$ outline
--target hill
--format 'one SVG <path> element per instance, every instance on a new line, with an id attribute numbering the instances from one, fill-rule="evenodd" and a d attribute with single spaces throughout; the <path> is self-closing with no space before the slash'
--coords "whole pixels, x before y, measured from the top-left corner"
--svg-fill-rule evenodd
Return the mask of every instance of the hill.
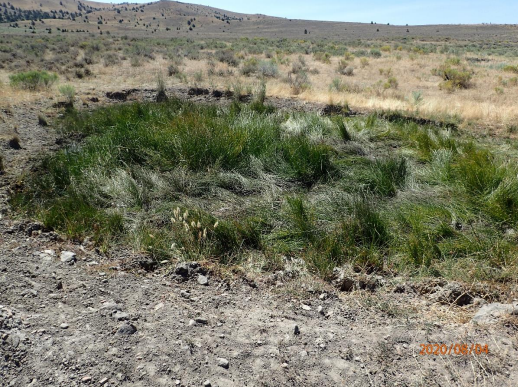
<path id="1" fill-rule="evenodd" d="M 475 41 L 486 40 L 501 40 L 517 41 L 516 25 L 458 25 L 398 26 L 343 22 L 330 22 L 289 19 L 256 14 L 242 14 L 206 6 L 170 1 L 162 1 L 143 4 L 130 3 L 112 4 L 75 0 L 22 0 L 15 3 L 0 3 L 0 33 L 8 33 L 47 32 L 47 28 L 54 28 L 60 31 L 82 33 L 106 33 L 122 35 L 141 36 L 209 38 L 230 38 L 253 37 L 278 38 L 323 38 L 352 41 L 359 39 L 427 38 L 436 40 L 455 39 Z"/>

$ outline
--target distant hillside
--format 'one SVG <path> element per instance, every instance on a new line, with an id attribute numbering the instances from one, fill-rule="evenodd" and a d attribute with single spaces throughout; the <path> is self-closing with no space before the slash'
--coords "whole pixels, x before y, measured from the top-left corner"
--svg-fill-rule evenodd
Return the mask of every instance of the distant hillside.
<path id="1" fill-rule="evenodd" d="M 0 2 L 0 29 L 0 33 L 74 33 L 116 34 L 120 35 L 170 37 L 217 38 L 263 37 L 272 38 L 326 38 L 340 40 L 414 38 L 480 40 L 504 40 L 517 41 L 518 37 L 516 26 L 482 25 L 399 26 L 372 24 L 299 20 L 257 15 L 242 14 L 211 7 L 171 1 L 162 1 L 145 4 L 127 3 L 113 4 L 76 0 L 16 0 L 16 2 Z"/>

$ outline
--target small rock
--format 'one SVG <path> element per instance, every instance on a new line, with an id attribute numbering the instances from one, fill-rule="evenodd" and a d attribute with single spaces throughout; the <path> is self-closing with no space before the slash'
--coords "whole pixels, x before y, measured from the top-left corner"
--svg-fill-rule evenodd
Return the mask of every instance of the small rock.
<path id="1" fill-rule="evenodd" d="M 286 363 L 284 363 L 280 366 L 283 368 L 288 368 L 288 364 Z"/>
<path id="2" fill-rule="evenodd" d="M 227 359 L 223 358 L 218 358 L 217 360 L 218 366 L 222 367 L 223 368 L 228 369 L 229 367 L 229 361 Z"/>
<path id="3" fill-rule="evenodd" d="M 93 379 L 89 376 L 85 376 L 81 379 L 82 383 L 88 383 Z"/>
<path id="4" fill-rule="evenodd" d="M 194 326 L 196 324 L 195 320 L 191 319 L 191 321 L 190 319 L 188 325 L 190 326 Z"/>
<path id="5" fill-rule="evenodd" d="M 61 262 L 65 263 L 72 264 L 76 262 L 76 255 L 74 252 L 66 251 L 62 251 L 60 257 Z"/>
<path id="6" fill-rule="evenodd" d="M 319 297 L 320 300 L 324 300 L 328 298 L 328 294 L 326 293 L 322 293 Z"/>
<path id="7" fill-rule="evenodd" d="M 39 256 L 42 260 L 48 262 L 52 261 L 53 258 L 52 255 L 45 253 L 40 253 Z"/>
<path id="8" fill-rule="evenodd" d="M 204 324 L 204 325 L 208 324 L 208 320 L 205 318 L 199 317 L 195 319 L 195 322 L 200 324 Z"/>
<path id="9" fill-rule="evenodd" d="M 163 308 L 165 305 L 164 303 L 160 303 L 156 305 L 154 309 L 156 311 L 157 311 Z"/>
<path id="10" fill-rule="evenodd" d="M 129 315 L 127 313 L 119 311 L 114 311 L 116 312 L 112 314 L 112 317 L 118 321 L 124 321 L 129 319 Z"/>
<path id="11" fill-rule="evenodd" d="M 326 314 L 324 312 L 324 310 L 322 306 L 318 306 L 317 311 L 317 312 L 322 315 Z"/>
<path id="12" fill-rule="evenodd" d="M 56 289 L 58 290 L 62 290 L 63 289 L 63 285 L 62 281 L 58 281 L 56 285 Z"/>
<path id="13" fill-rule="evenodd" d="M 62 323 L 60 326 L 61 329 L 68 329 L 69 327 L 70 326 L 66 323 Z"/>
<path id="14" fill-rule="evenodd" d="M 207 286 L 208 284 L 208 279 L 207 277 L 203 275 L 199 275 L 197 281 L 200 285 Z"/>
<path id="15" fill-rule="evenodd" d="M 212 387 L 212 385 L 210 381 L 208 380 L 206 380 L 203 384 L 204 387 Z"/>
<path id="16" fill-rule="evenodd" d="M 497 322 L 499 318 L 509 314 L 518 314 L 518 307 L 511 304 L 491 303 L 482 306 L 472 319 L 472 322 L 478 324 L 489 324 Z"/>
<path id="17" fill-rule="evenodd" d="M 185 262 L 184 262 L 177 264 L 177 265 L 175 269 L 175 274 L 179 275 L 183 277 L 188 277 L 189 275 L 189 264 Z"/>
<path id="18" fill-rule="evenodd" d="M 107 383 L 109 379 L 106 377 L 102 379 L 98 382 L 100 383 L 98 384 L 103 385 Z"/>
<path id="19" fill-rule="evenodd" d="M 189 299 L 191 295 L 190 294 L 188 291 L 182 290 L 181 289 L 180 294 L 183 298 Z"/>
<path id="20" fill-rule="evenodd" d="M 473 305 L 476 306 L 481 306 L 487 304 L 487 301 L 484 299 L 479 297 L 475 297 L 473 300 Z"/>
<path id="21" fill-rule="evenodd" d="M 294 330 L 294 335 L 300 335 L 300 330 L 298 326 L 299 325 L 295 325 Z"/>
<path id="22" fill-rule="evenodd" d="M 10 336 L 11 345 L 15 348 L 17 348 L 19 345 L 20 341 L 20 337 L 18 335 L 14 334 L 15 335 Z"/>
<path id="23" fill-rule="evenodd" d="M 447 283 L 446 286 L 434 294 L 433 294 L 432 298 L 443 304 L 455 304 L 459 306 L 464 306 L 473 302 L 473 298 L 468 292 L 464 290 L 463 286 L 459 283 L 455 282 Z"/>
<path id="24" fill-rule="evenodd" d="M 307 305 L 303 304 L 301 306 L 303 310 L 310 311 L 311 309 L 311 307 Z"/>
<path id="25" fill-rule="evenodd" d="M 112 301 L 107 301 L 109 302 L 104 302 L 101 307 L 101 309 L 105 310 L 118 311 L 122 310 L 122 307 L 118 304 Z"/>
<path id="26" fill-rule="evenodd" d="M 136 333 L 137 329 L 134 325 L 130 324 L 125 324 L 118 329 L 117 333 L 123 335 L 131 335 L 135 333 Z"/>

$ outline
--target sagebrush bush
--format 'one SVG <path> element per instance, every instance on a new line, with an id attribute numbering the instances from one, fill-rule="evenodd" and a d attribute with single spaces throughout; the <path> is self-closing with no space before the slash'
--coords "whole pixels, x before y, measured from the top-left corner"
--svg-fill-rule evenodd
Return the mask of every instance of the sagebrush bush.
<path id="1" fill-rule="evenodd" d="M 28 71 L 9 76 L 11 86 L 18 88 L 29 90 L 37 90 L 50 87 L 54 83 L 57 81 L 58 77 L 55 73 L 49 73 L 45 71 Z"/>
<path id="2" fill-rule="evenodd" d="M 293 94 L 297 95 L 310 88 L 311 86 L 310 82 L 309 77 L 306 72 L 302 71 L 298 72 L 294 77 L 290 74 L 289 75 L 288 81 L 291 87 Z"/>
<path id="3" fill-rule="evenodd" d="M 315 52 L 313 55 L 314 59 L 318 61 L 326 64 L 330 64 L 331 62 L 331 56 L 329 53 L 325 52 Z"/>
<path id="4" fill-rule="evenodd" d="M 347 90 L 347 85 L 339 78 L 334 78 L 331 83 L 329 87 L 329 90 L 332 91 L 343 92 Z"/>
<path id="5" fill-rule="evenodd" d="M 472 72 L 466 69 L 459 69 L 453 68 L 448 65 L 444 65 L 439 68 L 432 70 L 432 74 L 440 77 L 445 81 L 440 84 L 440 88 L 449 91 L 453 91 L 457 89 L 467 89 L 471 86 Z"/>
<path id="6" fill-rule="evenodd" d="M 65 97 L 66 101 L 66 105 L 73 106 L 75 95 L 76 92 L 74 87 L 72 85 L 66 84 L 65 85 L 61 85 L 58 89 L 61 95 Z"/>
<path id="7" fill-rule="evenodd" d="M 240 71 L 242 75 L 249 76 L 257 72 L 258 68 L 259 61 L 254 57 L 248 59 L 243 62 L 243 65 Z"/>
<path id="8" fill-rule="evenodd" d="M 518 74 L 518 66 L 516 65 L 506 65 L 503 69 L 504 71 L 511 72 L 517 74 Z"/>
<path id="9" fill-rule="evenodd" d="M 239 60 L 240 59 L 236 58 L 235 53 L 231 50 L 220 50 L 215 53 L 215 55 L 216 59 L 221 62 L 224 63 L 228 64 L 229 66 L 236 67 L 239 65 Z"/>
<path id="10" fill-rule="evenodd" d="M 168 76 L 175 76 L 181 73 L 179 66 L 173 63 L 168 66 Z"/>
<path id="11" fill-rule="evenodd" d="M 396 78 L 394 77 L 389 77 L 385 83 L 383 85 L 384 88 L 387 89 L 397 89 L 399 85 L 399 84 Z"/>
<path id="12" fill-rule="evenodd" d="M 271 61 L 260 61 L 257 68 L 259 73 L 263 76 L 266 77 L 274 78 L 278 76 L 278 69 L 277 64 Z"/>

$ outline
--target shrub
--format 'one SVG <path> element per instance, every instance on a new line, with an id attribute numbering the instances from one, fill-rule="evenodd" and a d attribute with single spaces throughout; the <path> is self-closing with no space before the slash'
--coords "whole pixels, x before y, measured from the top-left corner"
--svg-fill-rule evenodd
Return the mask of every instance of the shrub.
<path id="1" fill-rule="evenodd" d="M 397 89 L 399 85 L 397 79 L 394 77 L 389 77 L 387 81 L 383 84 L 384 89 L 388 89 L 392 88 L 393 89 Z"/>
<path id="2" fill-rule="evenodd" d="M 518 74 L 518 66 L 516 65 L 506 65 L 503 69 L 504 71 L 511 72 L 517 74 Z"/>
<path id="3" fill-rule="evenodd" d="M 372 49 L 369 51 L 369 55 L 374 58 L 380 58 L 382 55 L 381 51 L 377 49 Z"/>
<path id="4" fill-rule="evenodd" d="M 343 75 L 352 76 L 354 71 L 354 69 L 353 67 L 348 65 L 348 63 L 344 60 L 340 60 L 338 66 L 338 72 Z"/>
<path id="5" fill-rule="evenodd" d="M 236 67 L 239 65 L 239 61 L 232 50 L 220 50 L 215 53 L 215 57 L 216 57 L 218 61 L 228 64 L 229 66 Z"/>
<path id="6" fill-rule="evenodd" d="M 11 86 L 18 88 L 30 90 L 37 90 L 50 87 L 53 83 L 57 81 L 58 77 L 57 75 L 52 73 L 48 73 L 45 71 L 30 71 L 28 72 L 24 72 L 9 76 Z"/>
<path id="7" fill-rule="evenodd" d="M 278 76 L 278 68 L 276 64 L 274 62 L 270 61 L 261 61 L 258 66 L 258 70 L 261 75 L 265 77 L 269 77 L 273 78 Z"/>
<path id="8" fill-rule="evenodd" d="M 240 71 L 242 75 L 249 76 L 257 72 L 258 64 L 259 64 L 258 60 L 254 57 L 251 58 L 246 60 L 245 60 L 242 67 Z"/>
<path id="9" fill-rule="evenodd" d="M 75 95 L 75 89 L 72 85 L 66 84 L 65 85 L 61 85 L 58 89 L 61 95 L 65 97 L 67 105 L 72 106 L 74 101 Z"/>
<path id="10" fill-rule="evenodd" d="M 112 52 L 108 52 L 103 58 L 103 62 L 105 67 L 113 66 L 117 65 L 120 61 L 118 54 Z"/>
<path id="11" fill-rule="evenodd" d="M 181 72 L 180 68 L 175 64 L 173 63 L 168 66 L 168 75 L 170 76 L 174 76 L 180 74 Z"/>
<path id="12" fill-rule="evenodd" d="M 444 65 L 439 68 L 432 70 L 432 74 L 440 77 L 445 81 L 440 84 L 440 88 L 449 91 L 453 91 L 456 89 L 468 89 L 471 85 L 472 72 L 465 69 L 456 69 L 451 67 L 447 65 Z"/>
<path id="13" fill-rule="evenodd" d="M 302 71 L 295 75 L 295 77 L 292 77 L 290 73 L 289 81 L 293 94 L 297 95 L 310 88 L 310 85 L 309 78 L 306 72 Z"/>
<path id="14" fill-rule="evenodd" d="M 364 68 L 369 65 L 369 62 L 367 58 L 366 57 L 362 57 L 360 60 L 361 67 Z"/>
<path id="15" fill-rule="evenodd" d="M 202 82 L 203 80 L 203 75 L 202 71 L 198 71 L 194 73 L 193 78 L 196 83 Z"/>
<path id="16" fill-rule="evenodd" d="M 342 79 L 338 78 L 334 78 L 331 83 L 329 87 L 329 90 L 332 91 L 343 92 L 347 90 L 347 86 L 343 83 Z"/>
<path id="17" fill-rule="evenodd" d="M 331 55 L 329 53 L 325 52 L 315 52 L 313 55 L 315 60 L 326 64 L 330 64 Z"/>
<path id="18" fill-rule="evenodd" d="M 445 62 L 446 65 L 452 66 L 456 66 L 460 65 L 461 59 L 457 57 L 450 57 L 452 58 L 448 58 Z"/>

